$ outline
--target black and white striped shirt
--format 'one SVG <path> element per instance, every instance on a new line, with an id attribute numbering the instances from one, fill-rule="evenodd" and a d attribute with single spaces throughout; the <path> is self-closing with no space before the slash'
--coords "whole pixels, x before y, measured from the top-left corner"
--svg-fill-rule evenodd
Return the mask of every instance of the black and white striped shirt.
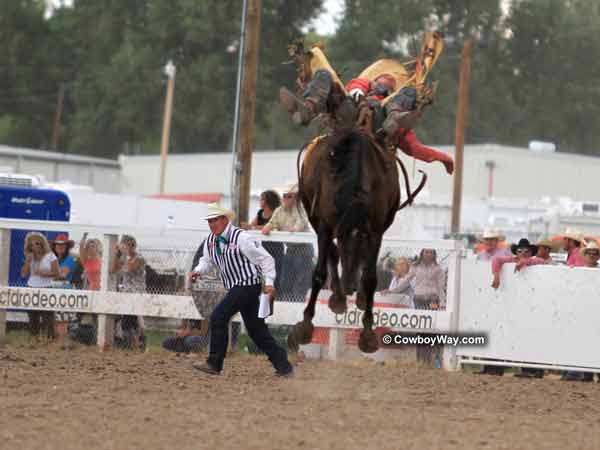
<path id="1" fill-rule="evenodd" d="M 230 289 L 234 286 L 248 286 L 260 284 L 264 281 L 266 285 L 272 285 L 276 275 L 274 259 L 262 246 L 243 230 L 229 224 L 221 235 L 227 243 L 219 242 L 218 236 L 211 233 L 204 243 L 203 255 L 194 271 L 203 274 L 208 272 L 214 266 L 218 267 L 221 279 L 226 289 Z M 217 249 L 218 245 L 220 249 L 220 255 Z"/>

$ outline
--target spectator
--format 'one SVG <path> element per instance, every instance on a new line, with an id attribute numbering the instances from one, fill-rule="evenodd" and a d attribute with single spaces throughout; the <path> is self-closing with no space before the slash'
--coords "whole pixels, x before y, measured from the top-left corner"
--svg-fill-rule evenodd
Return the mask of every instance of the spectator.
<path id="1" fill-rule="evenodd" d="M 500 282 L 500 273 L 502 268 L 505 263 L 516 263 L 515 271 L 521 270 L 525 265 L 543 264 L 544 260 L 540 258 L 534 258 L 538 251 L 538 246 L 530 244 L 529 240 L 525 238 L 519 240 L 518 244 L 511 244 L 511 250 L 514 255 L 508 256 L 495 256 L 492 260 L 492 269 L 493 277 L 492 286 L 494 289 L 498 289 Z"/>
<path id="2" fill-rule="evenodd" d="M 28 277 L 27 286 L 37 288 L 45 288 L 52 287 L 52 281 L 60 276 L 60 272 L 58 260 L 51 250 L 47 240 L 43 234 L 36 232 L 31 232 L 26 235 L 24 246 L 25 261 L 21 268 L 21 275 L 23 278 Z M 28 311 L 30 332 L 32 336 L 37 338 L 41 331 L 45 333 L 48 339 L 54 339 L 55 335 L 54 324 L 54 312 Z"/>
<path id="3" fill-rule="evenodd" d="M 500 242 L 505 240 L 505 236 L 502 235 L 492 228 L 486 228 L 482 236 L 484 247 L 483 251 L 479 252 L 476 258 L 481 261 L 490 261 L 496 256 L 510 256 L 510 252 L 508 249 L 500 247 Z"/>
<path id="4" fill-rule="evenodd" d="M 66 234 L 59 234 L 51 243 L 51 248 L 58 260 L 60 274 L 58 279 L 64 281 L 64 282 L 61 288 L 72 288 L 72 280 L 76 267 L 76 263 L 73 257 L 69 253 L 74 245 L 74 241 L 69 239 Z"/>
<path id="5" fill-rule="evenodd" d="M 279 283 L 281 293 L 277 296 L 283 300 L 304 302 L 306 291 L 310 288 L 314 253 L 312 244 L 298 243 L 287 243 L 282 265 L 282 272 Z M 283 196 L 282 205 L 276 209 L 268 223 L 263 226 L 262 233 L 268 235 L 272 231 L 303 232 L 308 231 L 309 227 L 301 207 L 297 202 L 297 187 L 294 185 L 287 188 Z"/>
<path id="6" fill-rule="evenodd" d="M 250 229 L 261 230 L 269 222 L 272 217 L 274 212 L 281 206 L 281 199 L 278 193 L 273 190 L 266 190 L 260 194 L 260 208 L 255 217 L 250 224 Z M 284 257 L 284 246 L 282 242 L 264 241 L 262 243 L 263 248 L 269 252 L 275 261 L 277 276 L 274 283 L 275 292 L 279 292 L 283 261 Z"/>
<path id="7" fill-rule="evenodd" d="M 146 279 L 145 260 L 137 251 L 137 243 L 135 237 L 128 235 L 123 235 L 119 244 L 115 246 L 115 251 L 110 270 L 111 273 L 119 275 L 118 288 L 118 292 L 137 293 L 142 293 L 146 291 Z M 143 318 L 139 318 L 133 315 L 123 315 L 120 320 L 123 333 L 124 343 L 125 347 L 131 349 L 142 349 L 142 344 L 144 340 Z"/>
<path id="8" fill-rule="evenodd" d="M 100 290 L 102 258 L 102 243 L 97 239 L 87 239 L 88 233 L 85 232 L 80 243 L 80 261 L 84 269 L 85 279 L 84 288 L 88 290 Z"/>
<path id="9" fill-rule="evenodd" d="M 271 218 L 274 212 L 281 204 L 281 200 L 279 194 L 273 190 L 266 190 L 260 194 L 260 208 L 255 217 L 251 222 L 249 228 L 251 229 L 262 230 L 263 226 L 267 224 Z"/>
<path id="10" fill-rule="evenodd" d="M 414 304 L 417 309 L 437 309 L 441 306 L 445 305 L 445 275 L 444 270 L 437 264 L 437 254 L 435 249 L 430 249 L 424 248 L 421 251 L 417 260 L 409 270 L 408 274 L 398 281 L 395 289 L 400 290 L 407 289 L 409 284 L 413 281 L 414 287 Z M 433 353 L 438 351 L 430 347 L 422 346 L 417 346 L 417 359 L 430 364 L 432 361 Z"/>
<path id="11" fill-rule="evenodd" d="M 591 241 L 587 243 L 585 247 L 581 249 L 581 254 L 583 257 L 585 262 L 584 267 L 591 268 L 598 268 L 598 261 L 600 258 L 600 248 L 596 241 Z"/>
<path id="12" fill-rule="evenodd" d="M 162 346 L 167 350 L 181 353 L 200 352 L 207 344 L 206 336 L 208 329 L 208 321 L 204 320 L 183 320 L 179 329 L 176 334 L 176 336 L 167 338 L 162 342 Z"/>
<path id="13" fill-rule="evenodd" d="M 396 260 L 393 270 L 393 277 L 390 283 L 389 288 L 381 292 L 382 295 L 391 294 L 404 294 L 408 299 L 407 307 L 414 308 L 414 290 L 411 283 L 403 283 L 401 286 L 401 281 L 410 271 L 410 263 L 408 259 L 404 257 L 401 257 Z"/>
<path id="14" fill-rule="evenodd" d="M 583 241 L 583 235 L 580 231 L 572 229 L 567 229 L 563 235 L 563 247 L 567 254 L 567 259 L 566 264 L 571 267 L 580 267 L 585 265 L 584 259 L 580 251 L 581 244 Z"/>

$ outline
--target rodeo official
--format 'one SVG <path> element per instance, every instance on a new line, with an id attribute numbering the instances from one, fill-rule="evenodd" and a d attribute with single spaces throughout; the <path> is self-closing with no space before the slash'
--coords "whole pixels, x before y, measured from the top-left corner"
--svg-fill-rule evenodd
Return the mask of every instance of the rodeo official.
<path id="1" fill-rule="evenodd" d="M 240 311 L 249 335 L 259 348 L 265 352 L 275 369 L 277 376 L 290 377 L 293 373 L 293 368 L 288 360 L 286 351 L 279 346 L 269 331 L 264 319 L 259 317 L 259 297 L 261 293 L 273 294 L 273 282 L 276 276 L 274 259 L 259 243 L 254 241 L 245 231 L 234 226 L 230 223 L 235 213 L 212 203 L 208 208 L 208 214 L 205 218 L 208 222 L 211 232 L 204 244 L 204 252 L 198 264 L 190 274 L 192 280 L 207 272 L 214 266 L 218 267 L 221 280 L 228 291 L 221 302 L 217 304 L 210 317 L 210 351 L 206 363 L 194 363 L 193 368 L 212 375 L 219 375 L 222 371 L 228 340 L 227 329 L 230 319 Z"/>

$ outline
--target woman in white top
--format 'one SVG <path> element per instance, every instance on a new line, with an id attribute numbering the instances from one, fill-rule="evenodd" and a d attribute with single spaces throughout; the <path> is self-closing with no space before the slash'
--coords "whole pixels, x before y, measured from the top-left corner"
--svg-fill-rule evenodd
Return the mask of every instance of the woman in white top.
<path id="1" fill-rule="evenodd" d="M 52 281 L 60 276 L 59 264 L 56 256 L 51 250 L 48 242 L 46 238 L 43 234 L 36 232 L 31 232 L 26 235 L 24 247 L 25 261 L 21 269 L 21 277 L 28 277 L 27 286 L 35 288 L 43 288 L 52 287 Z M 45 331 L 48 339 L 52 339 L 55 337 L 54 328 L 54 312 L 28 311 L 30 331 L 32 336 L 36 337 L 40 334 L 40 330 Z"/>

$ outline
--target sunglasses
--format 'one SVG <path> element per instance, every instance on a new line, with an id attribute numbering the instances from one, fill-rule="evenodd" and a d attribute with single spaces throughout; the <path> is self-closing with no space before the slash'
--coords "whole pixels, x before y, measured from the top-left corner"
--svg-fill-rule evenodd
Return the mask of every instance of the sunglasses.
<path id="1" fill-rule="evenodd" d="M 588 251 L 583 253 L 586 255 L 597 257 L 600 256 L 600 252 L 594 251 Z"/>
<path id="2" fill-rule="evenodd" d="M 215 223 L 224 217 L 225 216 L 219 216 L 219 217 L 208 219 L 207 220 L 208 223 L 210 224 Z"/>
<path id="3" fill-rule="evenodd" d="M 288 198 L 286 199 L 293 198 L 295 197 L 295 194 L 285 193 L 287 194 L 283 194 L 283 198 Z"/>
<path id="4" fill-rule="evenodd" d="M 516 253 L 519 254 L 530 252 L 530 249 L 524 248 L 520 249 L 517 249 Z"/>

